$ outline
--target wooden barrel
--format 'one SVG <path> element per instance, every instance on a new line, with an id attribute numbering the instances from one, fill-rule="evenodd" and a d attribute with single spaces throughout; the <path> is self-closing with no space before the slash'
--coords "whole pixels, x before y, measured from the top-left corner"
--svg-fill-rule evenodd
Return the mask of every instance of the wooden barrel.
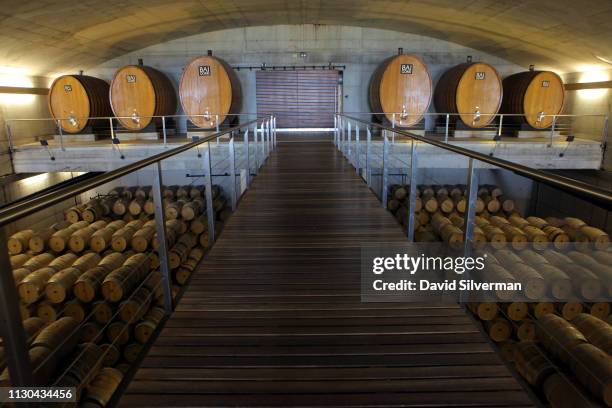
<path id="1" fill-rule="evenodd" d="M 152 334 L 157 326 L 164 317 L 165 313 L 164 309 L 160 307 L 152 307 L 146 314 L 143 319 L 143 321 L 138 323 L 135 327 L 134 332 L 134 338 L 142 344 L 146 344 Z"/>
<path id="2" fill-rule="evenodd" d="M 60 358 L 65 356 L 73 350 L 80 338 L 79 323 L 76 319 L 69 317 L 63 317 L 51 323 L 43 329 L 41 330 L 32 343 L 31 347 L 40 346 L 46 347 L 52 350 L 56 350 L 57 348 L 56 355 Z"/>
<path id="3" fill-rule="evenodd" d="M 72 355 L 73 356 L 72 361 L 69 362 L 69 367 L 64 376 L 67 379 L 72 379 L 77 384 L 88 384 L 95 376 L 99 370 L 102 364 L 102 359 L 99 357 L 102 355 L 102 351 L 99 346 L 93 343 L 83 343 L 78 346 Z"/>
<path id="4" fill-rule="evenodd" d="M 112 253 L 106 256 L 100 261 L 98 265 L 88 270 L 81 275 L 74 284 L 73 289 L 74 295 L 81 301 L 87 303 L 92 301 L 98 292 L 105 277 L 112 271 L 120 267 L 128 256 L 132 256 L 130 251 L 125 253 Z"/>
<path id="5" fill-rule="evenodd" d="M 573 360 L 572 353 L 572 349 L 579 344 L 586 343 L 587 341 L 583 334 L 574 326 L 561 317 L 551 313 L 538 318 L 536 326 L 537 337 L 547 351 L 567 364 L 571 364 Z"/>
<path id="6" fill-rule="evenodd" d="M 131 293 L 138 283 L 144 279 L 150 268 L 150 257 L 145 254 L 136 254 L 129 258 L 121 267 L 116 269 L 106 276 L 102 285 L 102 294 L 106 300 L 113 303 L 122 300 L 127 293 Z"/>
<path id="7" fill-rule="evenodd" d="M 40 318 L 44 320 L 49 323 L 56 321 L 59 315 L 60 311 L 60 305 L 49 303 L 51 302 L 42 301 L 44 302 L 39 302 L 36 306 L 36 315 Z"/>
<path id="8" fill-rule="evenodd" d="M 143 226 L 143 222 L 140 220 L 134 220 L 125 225 L 124 227 L 118 230 L 112 235 L 111 240 L 111 245 L 114 251 L 122 252 L 127 249 L 128 245 L 131 241 L 133 235 Z"/>
<path id="9" fill-rule="evenodd" d="M 116 346 L 109 343 L 105 343 L 100 345 L 104 356 L 103 359 L 103 365 L 106 367 L 115 366 L 118 362 L 121 356 L 121 354 L 119 350 Z"/>
<path id="10" fill-rule="evenodd" d="M 129 324 L 133 323 L 141 319 L 145 314 L 149 308 L 152 298 L 151 292 L 146 287 L 140 287 L 130 297 L 130 298 L 122 302 L 119 307 L 119 316 L 121 320 Z"/>
<path id="11" fill-rule="evenodd" d="M 468 62 L 452 67 L 444 73 L 438 82 L 434 94 L 434 104 L 437 111 L 443 113 L 452 113 L 459 114 L 459 118 L 466 126 L 474 128 L 482 128 L 490 124 L 494 119 L 501 105 L 503 92 L 502 82 L 495 68 L 487 63 L 479 62 Z"/>
<path id="12" fill-rule="evenodd" d="M 81 332 L 81 342 L 98 342 L 101 337 L 101 333 L 102 327 L 99 323 L 92 321 L 88 321 L 82 325 Z"/>
<path id="13" fill-rule="evenodd" d="M 552 116 L 542 116 L 560 114 L 563 108 L 565 100 L 565 93 L 563 80 L 555 73 L 550 71 L 525 71 L 508 76 L 503 81 L 503 100 L 500 113 L 507 114 L 519 114 L 525 116 L 512 116 L 504 117 L 504 123 L 511 122 L 527 124 L 535 129 L 545 129 L 551 126 L 553 120 Z"/>
<path id="14" fill-rule="evenodd" d="M 53 251 L 58 252 L 63 252 L 68 244 L 70 238 L 73 233 L 90 225 L 88 221 L 78 221 L 65 228 L 61 229 L 56 232 L 49 238 L 48 245 Z"/>
<path id="15" fill-rule="evenodd" d="M 187 258 L 191 250 L 197 243 L 197 236 L 191 233 L 186 233 L 180 237 L 178 241 L 172 248 L 169 252 L 168 257 L 169 265 L 171 269 L 175 269 L 179 267 Z"/>
<path id="16" fill-rule="evenodd" d="M 566 320 L 571 321 L 577 316 L 582 313 L 584 308 L 582 303 L 577 301 L 568 302 L 562 303 L 557 304 L 556 307 L 560 315 Z"/>
<path id="17" fill-rule="evenodd" d="M 107 367 L 101 369 L 99 373 L 95 376 L 87 386 L 87 394 L 85 398 L 86 401 L 92 401 L 97 403 L 103 407 L 107 405 L 123 379 L 123 373 L 115 368 Z"/>
<path id="18" fill-rule="evenodd" d="M 120 220 L 116 220 L 106 225 L 106 227 L 100 229 L 94 232 L 91 236 L 89 242 L 89 247 L 93 250 L 99 253 L 103 251 L 111 245 L 112 239 L 113 234 L 117 231 L 122 228 L 126 225 L 124 221 Z"/>
<path id="19" fill-rule="evenodd" d="M 58 364 L 58 356 L 52 353 L 52 350 L 46 347 L 40 346 L 35 346 L 30 348 L 28 352 L 31 366 L 38 369 L 33 372 L 33 385 L 44 386 L 49 384 L 55 374 Z M 0 376 L 0 386 L 10 386 L 10 379 L 8 369 L 6 367 Z"/>
<path id="20" fill-rule="evenodd" d="M 111 323 L 107 329 L 106 334 L 111 343 L 119 345 L 124 345 L 128 343 L 130 338 L 130 326 L 123 322 L 117 321 L 112 323 Z"/>
<path id="21" fill-rule="evenodd" d="M 131 343 L 127 344 L 124 348 L 123 353 L 124 360 L 130 363 L 134 363 L 138 357 L 143 348 L 143 345 L 135 342 L 136 343 Z"/>
<path id="22" fill-rule="evenodd" d="M 571 359 L 570 366 L 581 384 L 600 399 L 604 401 L 608 407 L 612 406 L 612 357 L 592 344 L 585 343 L 575 346 L 571 351 Z"/>
<path id="23" fill-rule="evenodd" d="M 552 373 L 545 381 L 543 385 L 544 394 L 550 405 L 550 408 L 602 408 L 601 404 L 595 401 L 588 395 L 584 391 L 581 387 L 577 386 L 576 382 L 574 378 L 568 378 L 565 374 L 557 373 Z"/>
<path id="24" fill-rule="evenodd" d="M 516 369 L 528 383 L 537 387 L 541 386 L 544 381 L 550 375 L 556 371 L 555 367 L 535 343 L 527 341 L 517 343 L 514 350 L 514 360 Z"/>
<path id="25" fill-rule="evenodd" d="M 61 119 L 60 124 L 63 131 L 69 133 L 79 133 L 88 126 L 96 126 L 105 122 L 88 119 L 94 117 L 110 117 L 112 114 L 108 98 L 109 92 L 109 86 L 106 81 L 94 77 L 82 75 L 64 75 L 55 79 L 50 88 L 48 98 L 48 105 L 51 116 L 55 119 Z"/>
<path id="26" fill-rule="evenodd" d="M 175 92 L 171 82 L 165 74 L 151 67 L 140 65 L 129 65 L 121 68 L 115 73 L 110 86 L 110 101 L 112 109 L 120 124 L 128 130 L 136 131 L 144 129 L 153 122 L 152 116 L 172 115 L 176 112 L 177 104 Z"/>
<path id="27" fill-rule="evenodd" d="M 93 316 L 97 323 L 104 325 L 111 321 L 114 313 L 114 307 L 109 303 L 103 300 L 99 300 L 94 303 L 92 307 Z"/>
<path id="28" fill-rule="evenodd" d="M 17 288 L 20 299 L 27 304 L 31 304 L 38 300 L 44 291 L 45 286 L 51 277 L 60 271 L 70 267 L 76 260 L 76 255 L 68 253 L 54 259 L 47 267 L 41 268 L 29 274 L 19 283 Z"/>
<path id="29" fill-rule="evenodd" d="M 612 354 L 612 327 L 606 322 L 592 315 L 584 313 L 580 313 L 571 320 L 571 323 L 576 326 L 589 342 L 596 346 L 607 353 Z"/>
<path id="30" fill-rule="evenodd" d="M 46 252 L 39 255 L 34 256 L 26 261 L 24 263 L 21 267 L 13 270 L 13 279 L 15 279 L 15 284 L 18 285 L 27 276 L 33 272 L 37 270 L 45 267 L 55 260 L 55 255 Z M 76 256 L 73 258 L 76 259 Z"/>
<path id="31" fill-rule="evenodd" d="M 484 326 L 489 337 L 495 342 L 501 342 L 507 340 L 510 336 L 512 332 L 512 327 L 508 320 L 501 318 L 496 318 L 489 321 L 484 321 Z"/>
<path id="32" fill-rule="evenodd" d="M 10 261 L 12 270 L 14 270 L 19 268 L 25 264 L 31 257 L 31 255 L 26 253 L 22 254 L 21 254 L 10 256 Z"/>
<path id="33" fill-rule="evenodd" d="M 34 234 L 34 230 L 30 229 L 26 229 L 18 232 L 10 236 L 7 243 L 8 250 L 10 255 L 16 255 L 21 253 L 25 251 L 29 246 L 29 241 Z"/>
<path id="34" fill-rule="evenodd" d="M 395 113 L 395 124 L 399 127 L 407 127 L 412 126 L 420 122 L 430 105 L 432 97 L 432 79 L 426 64 L 417 55 L 401 54 L 383 60 L 374 72 L 369 82 L 369 101 L 372 112 L 383 113 L 385 119 L 391 124 L 393 120 L 393 113 Z"/>
<path id="35" fill-rule="evenodd" d="M 47 299 L 53 303 L 60 303 L 64 301 L 71 292 L 75 283 L 83 273 L 92 268 L 101 260 L 100 256 L 96 253 L 92 253 L 90 252 L 77 259 L 71 267 L 63 269 L 52 276 L 47 282 L 45 286 L 45 291 Z"/>
<path id="36" fill-rule="evenodd" d="M 223 60 L 211 55 L 195 57 L 188 62 L 183 71 L 179 86 L 179 93 L 181 106 L 193 124 L 198 127 L 208 129 L 217 127 L 217 114 L 218 116 L 218 124 L 224 123 L 229 114 L 235 114 L 239 112 L 242 104 L 242 93 L 239 79 L 231 67 Z"/>

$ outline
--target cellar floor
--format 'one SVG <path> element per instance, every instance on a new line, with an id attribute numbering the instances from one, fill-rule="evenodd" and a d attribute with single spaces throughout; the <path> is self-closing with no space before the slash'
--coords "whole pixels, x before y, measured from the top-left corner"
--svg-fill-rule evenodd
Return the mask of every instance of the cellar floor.
<path id="1" fill-rule="evenodd" d="M 360 243 L 365 242 L 396 242 L 405 240 L 400 227 L 329 141 L 294 141 L 290 143 L 280 141 L 206 258 L 195 272 L 187 290 L 118 404 L 122 406 L 293 406 L 532 407 L 532 402 L 462 309 L 455 305 L 426 304 L 366 303 L 360 301 Z"/>

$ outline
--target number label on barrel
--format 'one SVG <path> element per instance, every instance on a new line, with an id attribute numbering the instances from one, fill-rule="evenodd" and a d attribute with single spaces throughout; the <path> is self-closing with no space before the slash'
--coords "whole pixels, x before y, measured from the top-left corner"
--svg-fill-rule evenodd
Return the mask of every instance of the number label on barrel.
<path id="1" fill-rule="evenodd" d="M 136 83 L 136 75 L 131 74 L 127 74 L 129 75 L 126 75 L 127 83 Z"/>
<path id="2" fill-rule="evenodd" d="M 475 80 L 484 80 L 486 76 L 485 73 L 486 72 L 476 72 L 475 75 Z"/>
<path id="3" fill-rule="evenodd" d="M 199 66 L 199 76 L 210 76 L 211 71 L 211 67 L 207 65 L 203 66 Z"/>
<path id="4" fill-rule="evenodd" d="M 546 80 L 542 81 L 542 87 L 544 88 L 548 88 L 550 85 L 550 81 Z"/>
<path id="5" fill-rule="evenodd" d="M 67 92 L 71 92 L 72 90 L 72 86 L 70 85 L 64 85 L 64 91 Z"/>
<path id="6" fill-rule="evenodd" d="M 413 64 L 401 64 L 401 68 L 400 70 L 401 74 L 412 74 L 413 68 Z"/>

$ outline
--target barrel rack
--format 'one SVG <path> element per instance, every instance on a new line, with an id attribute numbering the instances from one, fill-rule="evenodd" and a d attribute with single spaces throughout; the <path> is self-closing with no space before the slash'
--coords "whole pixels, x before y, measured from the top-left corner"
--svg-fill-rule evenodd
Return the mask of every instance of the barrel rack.
<path id="1" fill-rule="evenodd" d="M 250 169 L 255 168 L 255 175 L 276 145 L 276 120 L 273 115 L 251 120 L 230 128 L 220 130 L 209 136 L 195 139 L 191 142 L 164 152 L 105 173 L 84 179 L 75 183 L 58 188 L 5 207 L 0 212 L 0 227 L 4 227 L 16 221 L 63 201 L 150 166 L 153 170 L 152 193 L 155 209 L 155 221 L 159 242 L 160 269 L 165 300 L 164 309 L 166 315 L 157 329 L 158 332 L 165 320 L 173 312 L 174 306 L 171 293 L 171 278 L 169 266 L 162 192 L 162 161 L 179 154 L 197 149 L 203 163 L 206 207 L 209 233 L 209 247 L 215 242 L 215 218 L 213 214 L 212 177 L 216 175 L 212 173 L 211 141 L 218 141 L 222 138 L 227 139 L 227 157 L 230 164 L 228 176 L 236 180 L 235 155 L 235 141 L 242 138 L 247 152 L 247 189 L 252 179 Z M 0 264 L 3 271 L 0 275 L 0 331 L 12 385 L 21 387 L 33 385 L 33 374 L 34 368 L 30 363 L 26 338 L 20 316 L 19 305 L 7 247 L 4 243 L 0 248 Z M 242 196 L 235 183 L 230 183 L 229 197 L 233 211 Z M 0 228 L 0 241 L 6 243 L 6 228 Z M 248 163 L 249 152 L 255 148 L 255 163 Z M 143 355 L 155 339 L 155 333 L 144 347 Z M 103 118 L 111 121 L 111 127 L 113 118 Z M 179 292 L 177 299 L 183 294 Z"/>

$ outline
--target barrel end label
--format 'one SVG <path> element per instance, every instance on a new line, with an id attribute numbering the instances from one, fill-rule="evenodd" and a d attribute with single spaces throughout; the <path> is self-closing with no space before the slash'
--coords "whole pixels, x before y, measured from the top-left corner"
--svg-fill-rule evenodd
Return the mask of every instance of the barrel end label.
<path id="1" fill-rule="evenodd" d="M 483 80 L 487 77 L 486 76 L 485 72 L 476 72 L 475 75 L 475 80 Z"/>
<path id="2" fill-rule="evenodd" d="M 64 91 L 67 92 L 71 92 L 72 90 L 72 86 L 68 84 L 66 85 L 64 85 Z"/>
<path id="3" fill-rule="evenodd" d="M 542 86 L 543 88 L 547 88 L 550 87 L 550 81 L 546 80 L 542 81 Z"/>
<path id="4" fill-rule="evenodd" d="M 210 76 L 211 72 L 211 67 L 208 65 L 203 65 L 205 66 L 198 66 L 199 76 Z"/>
<path id="5" fill-rule="evenodd" d="M 401 64 L 400 71 L 401 74 L 412 74 L 413 70 L 413 64 Z"/>
<path id="6" fill-rule="evenodd" d="M 126 77 L 127 83 L 136 83 L 136 75 L 131 74 L 127 74 Z"/>

